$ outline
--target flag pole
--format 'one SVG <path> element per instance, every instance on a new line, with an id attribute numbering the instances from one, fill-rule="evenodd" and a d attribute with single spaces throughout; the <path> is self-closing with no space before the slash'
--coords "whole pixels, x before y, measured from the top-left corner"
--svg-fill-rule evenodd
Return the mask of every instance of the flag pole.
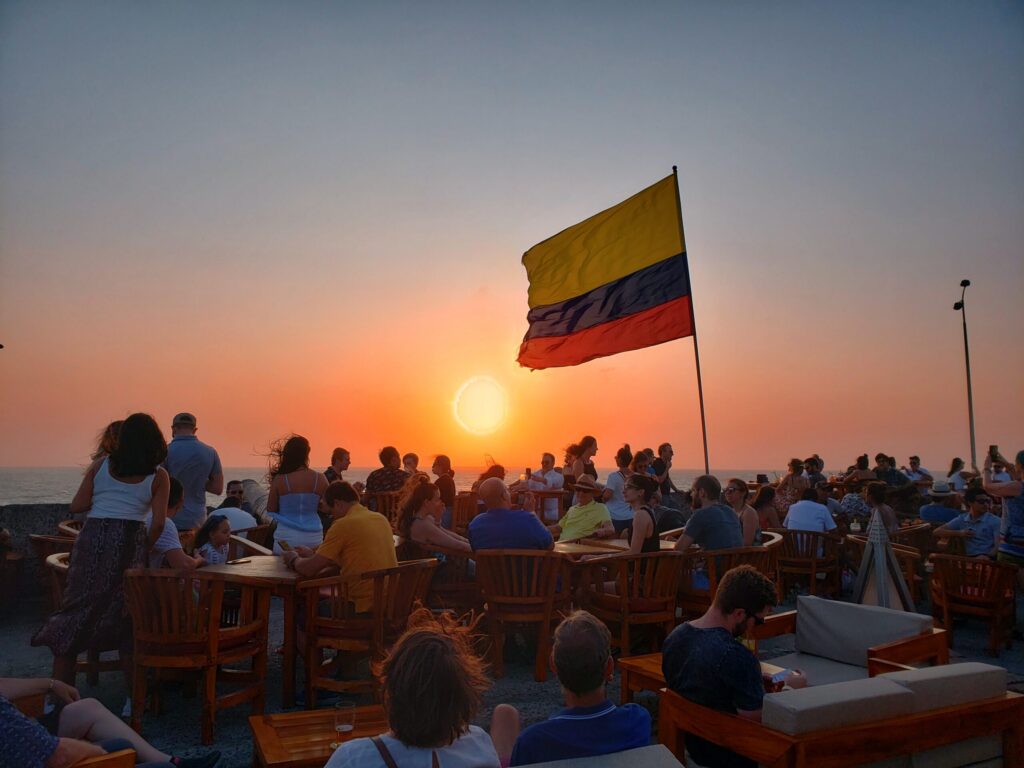
<path id="1" fill-rule="evenodd" d="M 693 302 L 692 285 L 690 281 L 687 257 L 686 262 L 686 276 L 690 289 L 690 302 L 691 322 L 694 350 L 702 433 L 705 473 L 710 475 L 706 422 L 698 344 Z M 673 165 L 672 170 L 676 182 L 675 187 L 680 239 L 680 243 L 684 245 L 683 226 L 677 166 Z"/>

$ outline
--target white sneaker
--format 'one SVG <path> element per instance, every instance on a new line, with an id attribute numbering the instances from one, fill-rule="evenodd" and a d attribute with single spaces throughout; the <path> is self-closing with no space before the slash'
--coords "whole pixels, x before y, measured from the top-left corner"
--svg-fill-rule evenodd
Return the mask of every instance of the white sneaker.
<path id="1" fill-rule="evenodd" d="M 132 704 L 131 697 L 126 697 L 126 699 L 120 715 L 121 718 L 126 720 L 131 718 L 132 712 Z"/>

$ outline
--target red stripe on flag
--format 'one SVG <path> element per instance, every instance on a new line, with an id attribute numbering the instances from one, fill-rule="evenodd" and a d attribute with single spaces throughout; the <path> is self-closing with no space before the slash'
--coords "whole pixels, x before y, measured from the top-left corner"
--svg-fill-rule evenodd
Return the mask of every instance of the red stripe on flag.
<path id="1" fill-rule="evenodd" d="M 577 365 L 596 358 L 642 348 L 693 335 L 693 328 L 690 296 L 687 295 L 632 315 L 567 335 L 531 338 L 521 344 L 518 360 L 520 365 L 533 369 L 539 369 Z"/>

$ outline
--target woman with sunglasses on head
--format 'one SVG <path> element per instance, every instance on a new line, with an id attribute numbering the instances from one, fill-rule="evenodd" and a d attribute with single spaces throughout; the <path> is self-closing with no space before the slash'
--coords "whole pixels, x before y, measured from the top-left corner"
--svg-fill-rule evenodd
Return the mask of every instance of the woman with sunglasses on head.
<path id="1" fill-rule="evenodd" d="M 743 535 L 743 546 L 748 547 L 762 544 L 762 532 L 757 511 L 751 506 L 747 504 L 749 493 L 746 482 L 738 478 L 729 478 L 723 491 L 726 501 L 737 514 L 741 524 Z"/>

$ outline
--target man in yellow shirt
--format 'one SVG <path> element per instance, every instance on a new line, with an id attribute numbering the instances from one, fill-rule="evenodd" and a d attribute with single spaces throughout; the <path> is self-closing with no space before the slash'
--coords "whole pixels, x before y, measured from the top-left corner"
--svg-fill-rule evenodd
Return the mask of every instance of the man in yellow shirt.
<path id="1" fill-rule="evenodd" d="M 559 524 L 548 527 L 552 534 L 559 534 L 558 541 L 573 541 L 590 537 L 604 538 L 614 536 L 614 529 L 607 507 L 594 499 L 601 490 L 590 476 L 584 475 L 575 482 L 577 504 L 570 508 Z"/>
<path id="2" fill-rule="evenodd" d="M 314 550 L 303 546 L 283 555 L 286 564 L 304 576 L 314 576 L 330 566 L 338 566 L 342 576 L 350 577 L 377 570 L 397 566 L 397 561 L 392 530 L 387 518 L 362 506 L 357 492 L 346 482 L 337 481 L 330 484 L 323 495 L 324 505 L 334 519 L 323 542 Z M 363 579 L 349 587 L 349 598 L 354 604 L 356 612 L 368 612 L 373 606 L 373 580 Z"/>

